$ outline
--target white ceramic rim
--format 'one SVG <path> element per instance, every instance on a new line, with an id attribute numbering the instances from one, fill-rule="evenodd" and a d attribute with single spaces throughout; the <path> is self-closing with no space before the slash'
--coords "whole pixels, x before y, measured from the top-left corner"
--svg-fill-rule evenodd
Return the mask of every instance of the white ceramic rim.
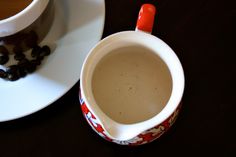
<path id="1" fill-rule="evenodd" d="M 92 49 L 86 58 L 83 65 L 81 73 L 81 94 L 88 108 L 97 118 L 97 119 L 101 124 L 104 128 L 103 124 L 106 125 L 113 124 L 121 128 L 127 129 L 127 126 L 131 129 L 124 134 L 110 135 L 112 139 L 125 140 L 130 139 L 131 133 L 133 137 L 144 131 L 160 124 L 172 115 L 179 105 L 181 101 L 183 95 L 185 83 L 184 74 L 182 66 L 178 58 L 172 49 L 164 42 L 160 39 L 152 35 L 143 32 L 127 31 L 118 33 L 114 34 L 105 38 Z M 146 46 L 156 52 L 158 52 L 158 56 L 163 60 L 169 69 L 172 79 L 172 90 L 171 95 L 168 102 L 162 111 L 151 119 L 145 121 L 132 124 L 122 124 L 114 121 L 107 116 L 99 107 L 96 103 L 94 98 L 92 94 L 91 85 L 91 80 L 93 71 L 96 65 L 99 61 L 106 53 L 102 53 L 105 48 L 110 50 L 107 51 L 111 51 L 111 47 L 115 48 L 120 47 L 118 40 L 124 40 L 121 42 L 126 42 L 137 43 Z M 114 42 L 118 42 L 115 45 Z"/>
<path id="2" fill-rule="evenodd" d="M 42 14 L 49 2 L 49 0 L 33 0 L 30 5 L 29 5 L 24 9 L 20 12 L 15 15 L 5 19 L 1 20 L 0 21 L 0 37 L 4 37 L 7 36 L 12 35 L 26 28 L 30 25 Z"/>

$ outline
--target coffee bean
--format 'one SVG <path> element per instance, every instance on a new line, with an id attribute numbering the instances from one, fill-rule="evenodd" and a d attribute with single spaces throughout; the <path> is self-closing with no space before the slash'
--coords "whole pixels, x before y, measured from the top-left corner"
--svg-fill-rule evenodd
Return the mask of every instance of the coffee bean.
<path id="1" fill-rule="evenodd" d="M 11 81 L 15 81 L 19 79 L 18 75 L 15 73 L 7 73 L 7 79 Z"/>
<path id="2" fill-rule="evenodd" d="M 33 73 L 41 63 L 45 56 L 48 56 L 51 52 L 50 48 L 48 46 L 44 46 L 41 48 L 40 46 L 36 45 L 34 45 L 32 51 L 31 50 L 31 55 L 34 59 L 32 60 L 28 60 L 23 52 L 22 48 L 19 46 L 15 46 L 13 49 L 14 54 L 15 52 L 14 59 L 18 61 L 18 63 L 14 65 L 9 66 L 7 70 L 5 71 L 2 69 L 0 69 L 0 78 L 2 78 L 10 81 L 14 81 L 18 80 L 18 79 L 26 76 L 28 72 L 29 73 Z M 4 46 L 0 46 L 0 64 L 6 64 L 8 61 L 9 60 L 8 51 Z"/>
<path id="3" fill-rule="evenodd" d="M 7 72 L 13 72 L 13 73 L 17 72 L 18 68 L 18 65 L 12 65 L 7 68 Z"/>
<path id="4" fill-rule="evenodd" d="M 19 67 L 16 65 L 13 65 L 9 66 L 6 72 L 7 74 L 7 79 L 11 81 L 15 81 L 19 79 L 20 78 L 19 75 Z"/>
<path id="5" fill-rule="evenodd" d="M 0 46 L 0 65 L 3 65 L 7 63 L 9 59 L 9 55 L 8 57 L 9 52 L 4 46 Z"/>
<path id="6" fill-rule="evenodd" d="M 4 46 L 0 46 L 0 54 L 4 55 L 8 55 L 9 53 L 9 52 Z"/>
<path id="7" fill-rule="evenodd" d="M 24 59 L 25 57 L 26 56 L 22 53 L 17 53 L 14 55 L 14 59 L 19 61 Z"/>
<path id="8" fill-rule="evenodd" d="M 50 55 L 51 51 L 49 47 L 49 46 L 46 45 L 42 47 L 40 55 L 42 56 L 46 56 Z"/>
<path id="9" fill-rule="evenodd" d="M 7 73 L 2 69 L 0 69 L 0 78 L 6 78 L 7 77 Z"/>
<path id="10" fill-rule="evenodd" d="M 33 48 L 31 52 L 31 56 L 34 58 L 36 58 L 40 56 L 41 51 L 42 51 L 40 46 L 37 46 L 33 47 Z"/>
<path id="11" fill-rule="evenodd" d="M 6 64 L 9 60 L 9 56 L 7 55 L 0 55 L 0 65 L 2 65 Z"/>
<path id="12" fill-rule="evenodd" d="M 28 63 L 29 65 L 29 60 L 25 58 L 21 60 L 18 60 L 20 61 L 16 64 L 21 67 L 27 66 Z"/>
<path id="13" fill-rule="evenodd" d="M 35 65 L 31 63 L 29 63 L 25 68 L 25 72 L 29 73 L 33 73 L 36 69 L 36 65 Z"/>
<path id="14" fill-rule="evenodd" d="M 38 59 L 35 59 L 31 60 L 31 63 L 37 66 L 39 66 L 41 64 L 41 60 L 37 58 Z"/>
<path id="15" fill-rule="evenodd" d="M 19 67 L 18 72 L 18 76 L 21 77 L 21 78 L 26 76 L 27 74 L 25 71 L 24 67 Z"/>

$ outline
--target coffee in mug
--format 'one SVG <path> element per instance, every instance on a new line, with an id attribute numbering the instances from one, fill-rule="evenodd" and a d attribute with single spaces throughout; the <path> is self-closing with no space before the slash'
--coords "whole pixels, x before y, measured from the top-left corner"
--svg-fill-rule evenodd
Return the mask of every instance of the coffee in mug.
<path id="1" fill-rule="evenodd" d="M 29 5 L 30 5 L 33 0 L 0 0 L 0 20 L 2 20 L 10 17 L 15 15 L 16 14 L 20 12 L 24 9 Z"/>

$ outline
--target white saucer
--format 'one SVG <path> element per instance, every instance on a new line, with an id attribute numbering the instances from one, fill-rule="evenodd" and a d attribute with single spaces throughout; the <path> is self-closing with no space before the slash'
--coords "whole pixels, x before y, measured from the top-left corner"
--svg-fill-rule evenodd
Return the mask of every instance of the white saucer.
<path id="1" fill-rule="evenodd" d="M 42 44 L 52 45 L 54 50 L 50 56 L 46 58 L 38 70 L 34 73 L 26 76 L 26 77 L 14 82 L 7 81 L 0 79 L 0 122 L 16 119 L 33 113 L 42 109 L 54 102 L 69 90 L 79 79 L 82 63 L 90 49 L 101 39 L 104 25 L 105 15 L 105 4 L 104 0 L 55 0 L 55 18 L 51 30 Z"/>

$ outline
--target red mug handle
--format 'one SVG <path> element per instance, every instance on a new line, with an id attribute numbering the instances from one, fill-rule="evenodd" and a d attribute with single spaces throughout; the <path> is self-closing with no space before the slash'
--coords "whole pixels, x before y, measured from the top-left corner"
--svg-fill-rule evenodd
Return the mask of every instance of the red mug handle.
<path id="1" fill-rule="evenodd" d="M 154 20 L 156 12 L 156 9 L 154 5 L 150 4 L 143 4 L 140 9 L 138 18 L 136 26 L 136 30 L 141 31 L 143 31 L 151 34 L 153 28 Z"/>

